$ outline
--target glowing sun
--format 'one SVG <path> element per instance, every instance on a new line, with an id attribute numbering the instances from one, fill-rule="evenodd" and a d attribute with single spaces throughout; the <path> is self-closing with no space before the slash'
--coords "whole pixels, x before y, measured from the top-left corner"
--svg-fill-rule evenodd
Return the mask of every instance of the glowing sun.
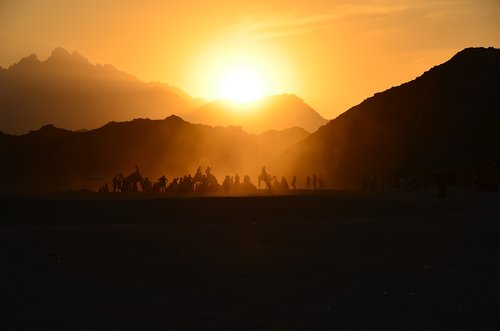
<path id="1" fill-rule="evenodd" d="M 220 76 L 220 79 L 217 85 L 217 97 L 221 99 L 227 99 L 241 103 L 248 103 L 264 96 L 265 92 L 265 82 L 261 74 L 257 71 L 248 67 L 242 66 L 230 69 Z"/>

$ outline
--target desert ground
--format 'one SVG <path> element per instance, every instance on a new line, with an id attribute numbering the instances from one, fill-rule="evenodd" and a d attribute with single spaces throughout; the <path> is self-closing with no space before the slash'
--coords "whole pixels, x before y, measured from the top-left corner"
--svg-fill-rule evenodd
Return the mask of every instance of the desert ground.
<path id="1" fill-rule="evenodd" d="M 500 323 L 500 194 L 451 189 L 446 199 L 437 199 L 435 191 L 414 193 L 333 191 L 303 192 L 286 196 L 218 197 L 166 197 L 159 195 L 125 195 L 70 192 L 42 196 L 4 195 L 0 197 L 1 314 L 0 329 L 5 330 L 379 330 L 499 330 Z"/>

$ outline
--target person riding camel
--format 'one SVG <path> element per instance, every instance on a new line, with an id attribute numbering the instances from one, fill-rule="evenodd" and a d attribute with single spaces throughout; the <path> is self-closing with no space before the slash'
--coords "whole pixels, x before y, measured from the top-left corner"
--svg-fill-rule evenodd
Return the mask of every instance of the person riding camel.
<path id="1" fill-rule="evenodd" d="M 265 165 L 263 168 L 262 166 L 262 170 L 261 172 L 262 178 L 268 178 L 268 174 L 266 170 L 266 169 Z"/>
<path id="2" fill-rule="evenodd" d="M 197 169 L 195 176 L 197 178 L 201 178 L 202 176 L 202 170 L 200 165 Z"/>

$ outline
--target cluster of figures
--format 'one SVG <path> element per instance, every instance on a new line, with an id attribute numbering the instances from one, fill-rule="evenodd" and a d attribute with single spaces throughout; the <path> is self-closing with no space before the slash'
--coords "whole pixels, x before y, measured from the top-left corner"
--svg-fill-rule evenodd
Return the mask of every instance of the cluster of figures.
<path id="1" fill-rule="evenodd" d="M 218 183 L 217 179 L 211 172 L 212 168 L 207 167 L 204 174 L 199 166 L 194 176 L 190 174 L 173 179 L 170 183 L 165 175 L 161 176 L 156 182 L 152 183 L 148 177 L 142 177 L 140 173 L 139 169 L 136 165 L 134 170 L 129 176 L 123 176 L 121 173 L 114 176 L 112 182 L 112 192 L 137 192 L 141 191 L 145 192 L 172 193 L 209 193 L 222 192 L 226 194 L 235 193 L 243 194 L 251 193 L 262 187 L 273 192 L 285 192 L 291 189 L 297 190 L 297 177 L 293 176 L 289 185 L 288 180 L 283 176 L 280 180 L 268 173 L 265 167 L 262 168 L 261 173 L 258 178 L 258 187 L 251 182 L 250 176 L 246 175 L 241 179 L 237 173 L 235 176 L 226 176 L 221 185 Z M 308 175 L 306 178 L 306 189 L 323 189 L 325 188 L 322 178 Z M 110 192 L 109 185 L 106 183 L 98 189 L 98 192 Z"/>

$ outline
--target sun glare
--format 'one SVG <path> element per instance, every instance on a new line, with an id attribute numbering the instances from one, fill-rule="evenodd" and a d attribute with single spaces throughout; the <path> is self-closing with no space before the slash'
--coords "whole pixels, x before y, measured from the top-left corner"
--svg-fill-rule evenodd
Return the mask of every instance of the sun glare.
<path id="1" fill-rule="evenodd" d="M 256 71 L 251 68 L 245 67 L 238 67 L 229 70 L 222 75 L 218 83 L 217 90 L 218 98 L 223 99 L 228 99 L 240 103 L 247 103 L 255 100 L 263 96 L 265 92 L 264 82 L 261 75 Z"/>

